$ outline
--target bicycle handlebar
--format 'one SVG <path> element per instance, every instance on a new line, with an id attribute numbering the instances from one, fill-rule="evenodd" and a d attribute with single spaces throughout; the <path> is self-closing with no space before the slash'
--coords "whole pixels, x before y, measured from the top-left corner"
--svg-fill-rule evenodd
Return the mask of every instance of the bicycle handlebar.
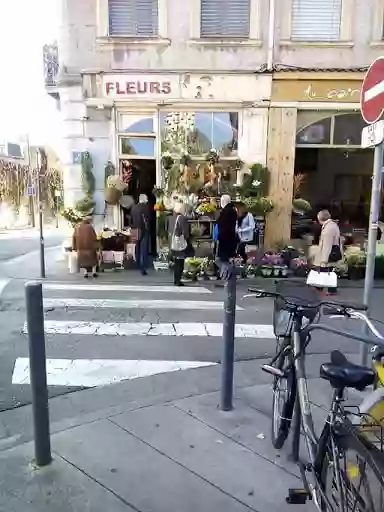
<path id="1" fill-rule="evenodd" d="M 323 306 L 334 308 L 334 311 L 328 312 L 328 316 L 342 318 L 347 318 L 359 320 L 365 323 L 369 330 L 375 337 L 375 339 L 334 328 L 325 324 L 318 323 L 309 325 L 302 330 L 308 334 L 312 331 L 318 329 L 337 335 L 346 337 L 372 345 L 377 344 L 384 348 L 384 337 L 376 328 L 370 319 L 362 312 L 368 310 L 367 306 L 362 304 L 344 303 L 326 300 L 324 300 L 315 305 L 308 305 L 307 308 L 325 307 Z M 259 289 L 247 288 L 252 293 L 247 296 L 255 296 L 259 298 L 264 298 L 268 297 L 273 298 L 279 298 L 288 304 L 292 303 L 278 292 L 271 292 Z"/>
<path id="2" fill-rule="evenodd" d="M 319 300 L 319 302 L 315 304 L 309 304 L 304 306 L 307 308 L 317 308 L 323 306 L 335 307 L 336 315 L 348 316 L 346 312 L 349 310 L 358 311 L 367 311 L 367 306 L 362 304 L 352 303 L 343 303 L 334 301 L 326 300 Z M 249 295 L 244 295 L 244 297 L 256 296 L 258 298 L 279 298 L 288 304 L 293 304 L 292 301 L 287 298 L 283 294 L 276 292 L 272 292 L 259 289 L 249 288 L 248 287 L 248 291 L 252 293 Z"/>

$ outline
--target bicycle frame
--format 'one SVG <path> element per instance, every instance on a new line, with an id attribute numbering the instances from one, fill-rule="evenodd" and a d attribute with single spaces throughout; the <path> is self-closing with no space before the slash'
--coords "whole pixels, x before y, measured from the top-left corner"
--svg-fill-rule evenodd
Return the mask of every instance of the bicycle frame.
<path id="1" fill-rule="evenodd" d="M 344 512 L 344 498 L 341 491 L 342 487 L 339 478 L 339 461 L 337 443 L 335 439 L 335 431 L 332 427 L 338 417 L 344 416 L 344 410 L 341 404 L 343 399 L 342 391 L 334 390 L 331 408 L 319 439 L 316 436 L 309 397 L 305 367 L 305 351 L 310 333 L 315 330 L 321 330 L 345 337 L 346 333 L 341 330 L 322 324 L 310 324 L 302 329 L 302 320 L 303 316 L 298 310 L 295 314 L 293 329 L 293 354 L 294 358 L 297 384 L 297 392 L 293 422 L 293 447 L 292 457 L 294 461 L 298 463 L 303 482 L 318 509 L 321 510 L 320 498 L 332 511 L 332 505 L 319 484 L 317 468 L 324 458 L 324 453 L 328 443 L 332 446 L 333 460 L 336 466 L 335 471 L 337 484 L 340 494 L 340 503 L 342 507 L 339 512 Z M 301 424 L 304 430 L 310 465 L 313 469 L 312 473 L 313 481 L 312 486 L 307 476 L 305 465 L 299 460 Z M 371 344 L 376 342 L 372 339 L 349 333 L 351 338 Z M 343 418 L 346 422 L 350 420 Z"/>

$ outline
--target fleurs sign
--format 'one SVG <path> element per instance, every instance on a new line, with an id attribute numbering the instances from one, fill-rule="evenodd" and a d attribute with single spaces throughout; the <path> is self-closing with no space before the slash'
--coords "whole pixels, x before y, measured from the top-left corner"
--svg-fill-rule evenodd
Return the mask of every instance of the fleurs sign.
<path id="1" fill-rule="evenodd" d="M 163 97 L 178 96 L 178 78 L 173 76 L 169 77 L 154 75 L 141 75 L 137 76 L 129 75 L 105 75 L 103 78 L 103 96 L 109 98 L 120 100 L 144 98 L 161 98 Z"/>

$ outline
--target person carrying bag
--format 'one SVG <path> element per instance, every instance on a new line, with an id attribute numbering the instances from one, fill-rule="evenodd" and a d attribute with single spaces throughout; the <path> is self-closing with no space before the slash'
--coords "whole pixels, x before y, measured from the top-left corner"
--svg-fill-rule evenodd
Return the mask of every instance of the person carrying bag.
<path id="1" fill-rule="evenodd" d="M 189 238 L 189 227 L 188 222 L 184 214 L 185 208 L 183 203 L 176 203 L 174 209 L 174 214 L 171 220 L 169 232 L 170 236 L 170 244 L 171 254 L 174 261 L 174 282 L 175 286 L 185 286 L 181 281 L 184 269 L 185 258 L 186 258 L 190 247 Z"/>
<path id="2" fill-rule="evenodd" d="M 322 227 L 320 237 L 318 250 L 314 264 L 316 268 L 310 272 L 307 280 L 307 284 L 321 289 L 328 288 L 328 293 L 332 294 L 337 293 L 337 275 L 334 269 L 336 263 L 342 259 L 340 236 L 340 231 L 337 223 L 332 220 L 328 210 L 323 210 L 318 213 L 318 221 Z"/>

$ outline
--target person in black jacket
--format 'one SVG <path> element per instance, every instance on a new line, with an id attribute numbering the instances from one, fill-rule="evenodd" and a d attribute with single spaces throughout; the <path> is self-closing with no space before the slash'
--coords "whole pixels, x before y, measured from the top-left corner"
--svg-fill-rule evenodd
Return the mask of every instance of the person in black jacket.
<path id="1" fill-rule="evenodd" d="M 136 243 L 135 250 L 135 257 L 137 266 L 141 271 L 142 275 L 147 275 L 149 250 L 150 232 L 149 225 L 150 227 L 150 207 L 148 203 L 148 197 L 144 194 L 140 194 L 138 204 L 133 205 L 131 211 L 132 228 L 135 232 Z"/>
<path id="2" fill-rule="evenodd" d="M 233 204 L 229 195 L 223 195 L 221 198 L 221 205 L 222 209 L 217 222 L 218 226 L 218 250 L 217 254 L 220 261 L 225 263 L 229 262 L 230 259 L 235 257 L 239 240 L 236 232 L 237 212 L 234 204 Z"/>

